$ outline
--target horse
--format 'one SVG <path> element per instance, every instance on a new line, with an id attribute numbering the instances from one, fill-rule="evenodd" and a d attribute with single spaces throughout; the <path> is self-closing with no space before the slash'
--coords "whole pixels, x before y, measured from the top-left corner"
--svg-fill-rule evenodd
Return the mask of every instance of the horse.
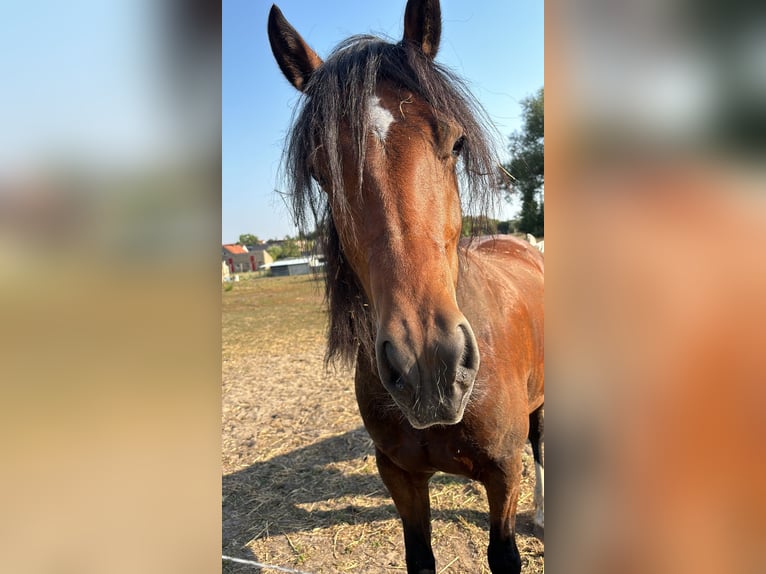
<path id="1" fill-rule="evenodd" d="M 431 543 L 429 480 L 436 471 L 466 476 L 485 485 L 489 505 L 490 532 L 487 556 L 491 572 L 521 572 L 521 559 L 515 540 L 515 521 L 525 440 L 531 441 L 536 471 L 536 521 L 543 527 L 544 256 L 527 242 L 500 236 L 461 239 L 462 207 L 487 205 L 498 189 L 497 164 L 487 132 L 487 116 L 456 75 L 435 61 L 441 35 L 441 12 L 438 0 L 409 0 L 405 8 L 403 40 L 394 44 L 368 35 L 348 37 L 323 61 L 273 5 L 268 18 L 268 35 L 273 54 L 284 76 L 302 95 L 287 136 L 283 164 L 293 216 L 299 228 L 312 220 L 322 232 L 325 263 L 325 294 L 329 318 L 326 364 L 339 360 L 355 366 L 355 394 L 364 425 L 374 443 L 377 468 L 402 521 L 407 573 L 435 573 L 436 565 Z"/>

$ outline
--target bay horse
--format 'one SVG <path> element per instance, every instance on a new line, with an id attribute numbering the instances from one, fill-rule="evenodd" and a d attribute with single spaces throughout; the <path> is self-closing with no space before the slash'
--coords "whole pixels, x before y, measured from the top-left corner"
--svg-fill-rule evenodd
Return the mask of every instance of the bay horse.
<path id="1" fill-rule="evenodd" d="M 338 359 L 355 365 L 355 393 L 364 424 L 374 443 L 378 471 L 392 498 L 403 524 L 407 573 L 434 573 L 428 482 L 436 470 L 466 476 L 485 485 L 490 513 L 489 565 L 492 572 L 521 572 L 521 558 L 515 542 L 515 520 L 525 440 L 531 440 L 536 470 L 537 522 L 543 522 L 542 458 L 544 367 L 543 255 L 525 242 L 507 237 L 483 237 L 460 243 L 462 219 L 461 194 L 466 205 L 485 205 L 498 189 L 497 165 L 486 129 L 486 116 L 457 76 L 434 61 L 441 35 L 440 6 L 438 0 L 409 0 L 405 10 L 403 40 L 394 44 L 369 36 L 354 36 L 341 43 L 324 62 L 273 5 L 268 18 L 268 34 L 274 57 L 287 80 L 303 94 L 287 139 L 284 162 L 295 221 L 303 229 L 311 218 L 322 230 L 326 269 L 325 294 L 329 309 L 327 363 Z"/>

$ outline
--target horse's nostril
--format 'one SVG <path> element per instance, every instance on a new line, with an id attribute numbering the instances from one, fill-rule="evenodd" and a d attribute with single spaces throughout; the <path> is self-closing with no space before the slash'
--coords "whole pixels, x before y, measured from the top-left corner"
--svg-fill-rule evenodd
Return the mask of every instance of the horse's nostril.
<path id="1" fill-rule="evenodd" d="M 383 357 L 385 366 L 387 372 L 381 373 L 383 380 L 387 379 L 393 386 L 396 391 L 401 392 L 405 390 L 405 383 L 403 374 L 399 367 L 396 351 L 393 346 L 388 340 L 383 345 Z"/>
<path id="2" fill-rule="evenodd" d="M 385 358 L 389 366 L 393 370 L 395 370 L 394 366 L 396 361 L 395 354 L 393 347 L 390 342 L 386 341 L 383 346 Z"/>
<path id="3" fill-rule="evenodd" d="M 461 356 L 458 365 L 464 368 L 473 370 L 477 369 L 477 350 L 474 337 L 468 327 L 464 324 L 459 324 L 458 328 L 463 337 L 463 347 Z"/>

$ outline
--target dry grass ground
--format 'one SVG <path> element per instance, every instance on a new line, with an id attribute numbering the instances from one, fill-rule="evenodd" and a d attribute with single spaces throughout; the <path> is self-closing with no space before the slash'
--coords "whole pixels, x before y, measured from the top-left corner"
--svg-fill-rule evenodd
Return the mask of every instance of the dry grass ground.
<path id="1" fill-rule="evenodd" d="M 223 453 L 223 546 L 224 554 L 313 573 L 358 572 L 405 572 L 403 543 L 398 515 L 376 471 L 372 444 L 362 426 L 354 398 L 352 372 L 344 370 L 325 371 L 323 364 L 325 318 L 319 285 L 310 276 L 242 280 L 229 291 L 222 291 L 223 303 Z M 433 542 L 438 571 L 460 573 L 487 572 L 488 519 L 486 498 L 481 484 L 439 473 L 432 481 Z M 534 467 L 529 451 L 525 456 L 517 529 L 525 573 L 543 572 L 543 542 L 535 535 L 532 522 Z M 224 574 L 251 574 L 259 569 L 224 561 Z"/>

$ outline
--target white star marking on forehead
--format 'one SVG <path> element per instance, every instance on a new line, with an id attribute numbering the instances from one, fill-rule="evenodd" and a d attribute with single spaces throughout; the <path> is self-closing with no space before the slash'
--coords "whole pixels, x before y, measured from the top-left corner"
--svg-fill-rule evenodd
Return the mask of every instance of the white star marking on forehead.
<path id="1" fill-rule="evenodd" d="M 376 137 L 382 142 L 384 142 L 390 126 L 394 121 L 394 118 L 390 111 L 383 107 L 379 97 L 376 94 L 368 99 L 368 106 L 367 110 L 369 122 L 372 130 Z"/>

